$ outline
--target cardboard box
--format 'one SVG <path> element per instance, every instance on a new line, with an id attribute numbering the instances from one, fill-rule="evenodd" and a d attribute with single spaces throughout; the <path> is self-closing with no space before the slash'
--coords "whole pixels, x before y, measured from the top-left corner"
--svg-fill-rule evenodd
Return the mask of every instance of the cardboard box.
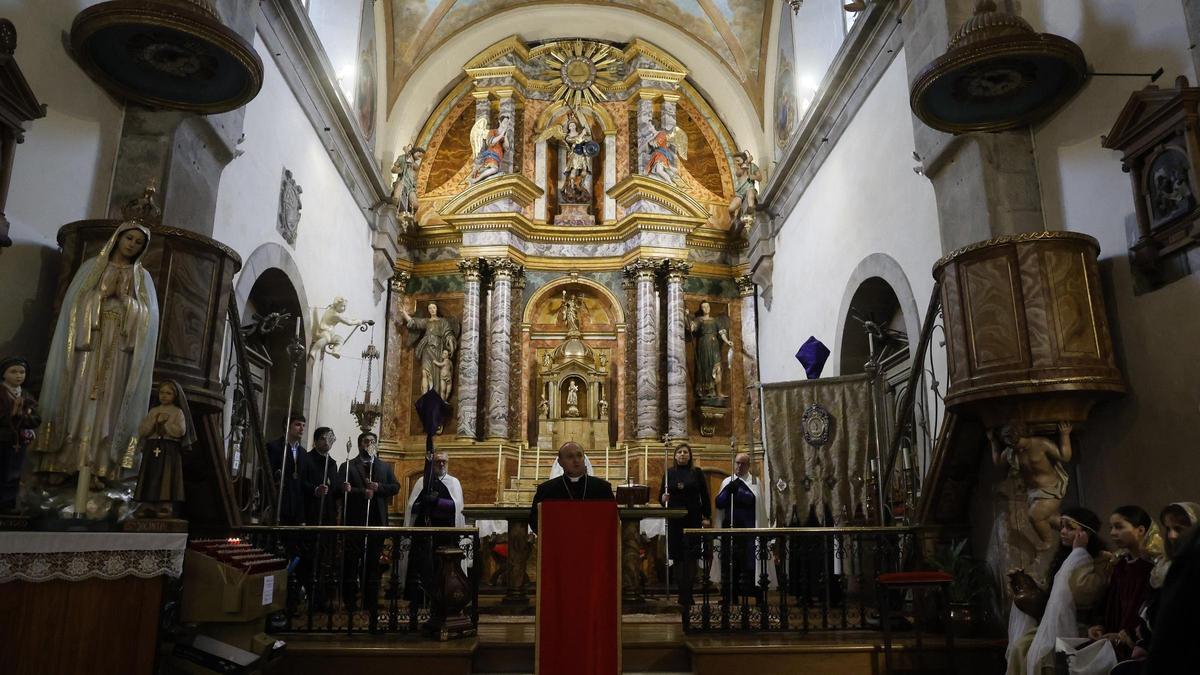
<path id="1" fill-rule="evenodd" d="M 284 608 L 287 590 L 287 570 L 277 570 L 260 573 L 250 573 L 193 550 L 187 550 L 184 563 L 181 620 L 185 622 L 237 622 L 254 620 Z"/>

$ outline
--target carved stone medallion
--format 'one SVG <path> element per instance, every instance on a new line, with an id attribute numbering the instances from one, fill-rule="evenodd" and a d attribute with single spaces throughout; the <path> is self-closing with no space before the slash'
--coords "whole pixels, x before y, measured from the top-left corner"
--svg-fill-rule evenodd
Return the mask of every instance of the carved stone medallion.
<path id="1" fill-rule="evenodd" d="M 302 189 L 296 182 L 291 171 L 285 168 L 283 174 L 281 183 L 277 230 L 290 246 L 295 246 L 302 207 L 300 196 Z"/>
<path id="2" fill-rule="evenodd" d="M 820 447 L 826 444 L 829 439 L 832 422 L 831 414 L 822 406 L 816 403 L 808 405 L 803 414 L 802 423 L 803 434 L 806 442 L 815 447 Z"/>

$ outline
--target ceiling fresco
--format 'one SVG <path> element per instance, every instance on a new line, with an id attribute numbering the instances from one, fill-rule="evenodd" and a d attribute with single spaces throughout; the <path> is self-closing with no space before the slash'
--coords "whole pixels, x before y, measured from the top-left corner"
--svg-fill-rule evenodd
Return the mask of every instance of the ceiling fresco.
<path id="1" fill-rule="evenodd" d="M 408 79 L 427 58 L 456 34 L 498 13 L 519 7 L 539 5 L 584 5 L 619 6 L 667 22 L 694 38 L 727 65 L 757 107 L 760 103 L 771 5 L 767 0 L 575 0 L 571 2 L 548 2 L 544 0 L 388 0 L 388 22 L 391 32 L 388 48 L 388 96 L 389 108 L 395 103 Z M 564 27 L 564 33 L 583 36 L 585 27 Z M 631 35 L 638 32 L 631 26 Z"/>

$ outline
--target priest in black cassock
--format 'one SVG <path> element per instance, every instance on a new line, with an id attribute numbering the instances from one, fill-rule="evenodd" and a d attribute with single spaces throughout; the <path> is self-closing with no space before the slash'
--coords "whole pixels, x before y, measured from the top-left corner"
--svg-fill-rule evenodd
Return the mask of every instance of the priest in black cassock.
<path id="1" fill-rule="evenodd" d="M 563 468 L 564 474 L 541 483 L 536 490 L 530 514 L 530 527 L 536 533 L 538 529 L 538 507 L 541 502 L 547 500 L 611 500 L 615 498 L 611 485 L 603 479 L 587 475 L 583 447 L 574 442 L 567 442 L 560 447 L 558 453 L 558 462 Z"/>

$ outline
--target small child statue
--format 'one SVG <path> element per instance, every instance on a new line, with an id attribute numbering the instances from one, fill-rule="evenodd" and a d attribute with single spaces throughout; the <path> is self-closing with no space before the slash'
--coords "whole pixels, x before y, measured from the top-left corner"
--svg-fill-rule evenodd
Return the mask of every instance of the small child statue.
<path id="1" fill-rule="evenodd" d="M 20 478 L 27 447 L 31 445 L 41 421 L 37 411 L 37 402 L 23 386 L 30 371 L 29 363 L 21 357 L 8 357 L 0 361 L 0 374 L 4 383 L 0 387 L 0 513 L 9 514 L 16 513 Z"/>
<path id="2" fill-rule="evenodd" d="M 439 369 L 439 385 L 437 388 L 444 400 L 448 401 L 453 387 L 453 363 L 448 350 L 442 350 L 441 356 L 441 360 L 435 360 L 434 363 Z"/>
<path id="3" fill-rule="evenodd" d="M 178 383 L 172 380 L 164 380 L 158 387 L 158 405 L 150 409 L 139 425 L 138 433 L 142 456 L 134 499 L 144 504 L 137 514 L 142 517 L 172 517 L 176 503 L 184 501 L 184 487 L 182 475 L 182 451 L 192 445 L 196 438 L 184 392 Z"/>

